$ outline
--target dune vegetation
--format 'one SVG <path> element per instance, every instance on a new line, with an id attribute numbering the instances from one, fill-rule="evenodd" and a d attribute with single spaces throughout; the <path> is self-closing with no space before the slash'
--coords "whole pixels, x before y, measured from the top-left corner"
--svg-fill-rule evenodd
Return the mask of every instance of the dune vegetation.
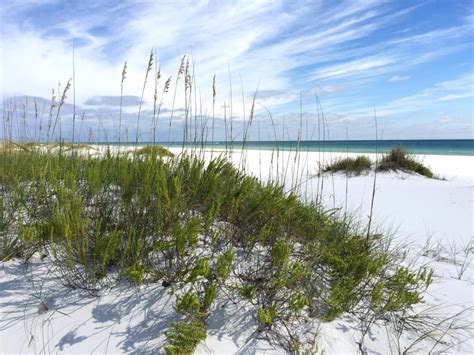
<path id="1" fill-rule="evenodd" d="M 216 309 L 216 299 L 223 298 L 251 307 L 258 326 L 255 334 L 267 337 L 285 349 L 297 352 L 306 350 L 296 326 L 312 319 L 328 321 L 347 315 L 354 316 L 367 331 L 368 325 L 391 320 L 392 324 L 403 324 L 400 332 L 412 321 L 418 321 L 413 306 L 422 302 L 424 293 L 433 280 L 430 268 L 413 268 L 404 263 L 403 251 L 391 245 L 391 238 L 367 225 L 356 223 L 324 207 L 319 200 L 311 202 L 274 180 L 265 182 L 244 173 L 222 156 L 206 161 L 198 154 L 181 154 L 176 156 L 159 146 L 134 147 L 133 154 L 121 154 L 110 145 L 102 155 L 92 155 L 88 144 L 57 143 L 52 139 L 61 106 L 53 100 L 50 117 L 48 141 L 25 144 L 8 139 L 0 148 L 0 259 L 22 258 L 26 262 L 36 254 L 49 258 L 61 276 L 60 281 L 64 286 L 93 292 L 121 281 L 136 285 L 160 284 L 174 296 L 174 309 L 179 318 L 163 331 L 167 338 L 166 352 L 170 354 L 191 353 L 206 336 L 206 321 Z M 378 169 L 405 169 L 423 171 L 409 160 L 405 151 L 399 149 L 381 159 Z M 357 175 L 373 165 L 365 156 L 336 162 L 328 171 L 346 170 Z M 189 93 L 192 77 L 183 58 L 177 74 L 185 77 L 185 92 Z M 150 55 L 144 87 L 154 64 Z M 169 79 L 165 84 L 163 93 L 169 92 Z M 126 65 L 122 74 L 122 86 L 126 75 Z M 35 149 L 55 145 L 57 149 Z M 252 110 L 247 128 L 251 126 Z"/>
<path id="2" fill-rule="evenodd" d="M 375 170 L 380 172 L 397 171 L 401 171 L 409 173 L 415 173 L 432 179 L 434 176 L 433 172 L 421 162 L 413 155 L 409 153 L 405 147 L 401 146 L 393 147 L 388 153 L 383 154 L 380 160 L 375 165 L 368 156 L 361 155 L 354 158 L 348 157 L 338 159 L 326 165 L 322 170 L 322 172 L 343 172 L 350 176 L 351 175 L 358 175 L 370 171 L 373 166 L 376 165 Z"/>
<path id="3" fill-rule="evenodd" d="M 134 154 L 140 156 L 144 155 L 148 155 L 162 157 L 169 157 L 173 156 L 173 153 L 172 153 L 167 149 L 163 147 L 155 145 L 156 146 L 147 146 L 139 148 L 137 148 L 134 152 Z"/>
<path id="4" fill-rule="evenodd" d="M 359 175 L 364 172 L 370 170 L 373 164 L 371 160 L 366 156 L 361 155 L 354 158 L 347 157 L 345 158 L 341 158 L 331 163 L 324 167 L 323 172 L 343 172 L 349 175 Z"/>
<path id="5" fill-rule="evenodd" d="M 433 172 L 429 168 L 425 166 L 416 158 L 408 152 L 406 148 L 402 146 L 399 146 L 394 148 L 388 153 L 382 156 L 382 158 L 377 167 L 377 170 L 382 171 L 402 171 L 416 173 L 424 176 L 429 178 L 433 178 L 434 176 Z"/>
<path id="6" fill-rule="evenodd" d="M 175 294 L 175 310 L 182 315 L 182 321 L 172 324 L 166 332 L 169 342 L 166 349 L 170 353 L 191 352 L 199 341 L 205 338 L 206 319 L 213 310 L 214 301 L 218 295 L 227 295 L 253 306 L 262 332 L 282 332 L 289 348 L 298 349 L 297 336 L 291 333 L 293 323 L 301 319 L 315 317 L 329 321 L 346 313 L 357 314 L 375 321 L 407 309 L 421 301 L 423 292 L 431 281 L 431 273 L 428 269 L 412 270 L 400 265 L 400 259 L 389 247 L 387 238 L 367 230 L 359 229 L 318 205 L 301 203 L 295 194 L 285 194 L 282 186 L 272 182 L 264 183 L 240 172 L 228 162 L 218 159 L 208 162 L 183 155 L 164 158 L 157 154 L 146 155 L 142 160 L 109 153 L 100 159 L 73 153 L 45 153 L 1 149 L 2 222 L 0 232 L 2 261 L 16 256 L 27 260 L 35 253 L 48 255 L 64 277 L 62 282 L 69 287 L 95 290 L 117 279 L 125 279 L 135 284 L 161 283 Z"/>

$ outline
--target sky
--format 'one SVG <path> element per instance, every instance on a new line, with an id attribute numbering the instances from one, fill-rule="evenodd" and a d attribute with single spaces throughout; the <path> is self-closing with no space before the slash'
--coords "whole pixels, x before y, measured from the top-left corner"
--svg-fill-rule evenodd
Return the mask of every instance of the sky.
<path id="1" fill-rule="evenodd" d="M 375 116 L 378 124 L 378 139 L 474 138 L 474 4 L 472 0 L 383 1 L 379 0 L 345 1 L 179 1 L 135 1 L 13 0 L 0 2 L 0 76 L 3 115 L 18 116 L 24 111 L 27 123 L 14 129 L 18 138 L 29 139 L 43 135 L 48 117 L 52 88 L 58 98 L 69 79 L 74 76 L 74 86 L 69 91 L 59 119 L 62 138 L 69 139 L 72 131 L 72 113 L 77 112 L 76 139 L 118 140 L 122 68 L 126 60 L 128 68 L 123 90 L 120 139 L 150 140 L 150 126 L 153 119 L 154 76 L 159 65 L 161 76 L 158 86 L 158 102 L 162 102 L 157 128 L 157 140 L 181 140 L 186 115 L 191 118 L 194 131 L 221 141 L 226 135 L 239 141 L 246 129 L 251 140 L 316 139 L 322 136 L 320 122 L 325 123 L 325 139 L 375 139 Z M 190 98 L 184 94 L 184 81 L 181 76 L 176 86 L 177 73 L 183 54 L 188 57 L 193 78 Z M 143 83 L 151 49 L 155 53 L 153 68 L 143 91 Z M 171 76 L 173 86 L 160 99 L 165 80 Z M 213 106 L 212 85 L 214 74 L 216 78 L 216 102 Z M 41 117 L 33 121 L 35 100 Z M 139 110 L 141 114 L 139 133 L 135 128 Z M 215 133 L 209 133 L 212 120 Z"/>

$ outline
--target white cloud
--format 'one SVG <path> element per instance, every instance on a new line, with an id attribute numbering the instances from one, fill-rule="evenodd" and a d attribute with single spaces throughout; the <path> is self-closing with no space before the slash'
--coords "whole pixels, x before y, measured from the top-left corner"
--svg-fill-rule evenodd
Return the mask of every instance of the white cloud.
<path id="1" fill-rule="evenodd" d="M 348 90 L 348 86 L 344 85 L 326 85 L 315 89 L 318 94 L 326 94 L 326 93 L 330 94 L 342 92 Z"/>
<path id="2" fill-rule="evenodd" d="M 388 81 L 390 82 L 393 82 L 409 80 L 411 77 L 407 75 L 396 75 L 392 76 Z"/>
<path id="3" fill-rule="evenodd" d="M 382 68 L 394 63 L 394 60 L 391 58 L 383 55 L 381 56 L 375 56 L 358 59 L 352 61 L 339 64 L 335 65 L 331 65 L 321 69 L 317 70 L 311 77 L 312 80 L 329 79 L 337 78 L 354 77 L 358 76 L 362 73 L 366 73 L 374 70 Z"/>
<path id="4" fill-rule="evenodd" d="M 474 98 L 474 95 L 472 91 L 470 92 L 468 92 L 460 94 L 455 94 L 447 95 L 443 96 L 438 99 L 440 101 L 447 101 L 460 99 L 469 98 L 469 97 Z"/>

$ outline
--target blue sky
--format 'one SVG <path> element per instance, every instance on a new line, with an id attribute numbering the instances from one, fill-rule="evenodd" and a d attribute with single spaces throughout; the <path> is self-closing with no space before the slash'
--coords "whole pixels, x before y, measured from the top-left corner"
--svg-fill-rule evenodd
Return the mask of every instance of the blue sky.
<path id="1" fill-rule="evenodd" d="M 155 49 L 164 78 L 175 75 L 181 56 L 186 54 L 193 60 L 196 77 L 195 89 L 205 116 L 210 112 L 212 76 L 216 74 L 218 106 L 216 112 L 218 119 L 224 116 L 224 102 L 228 105 L 231 99 L 229 77 L 232 83 L 233 118 L 239 128 L 243 117 L 248 117 L 253 93 L 258 86 L 256 118 L 262 139 L 272 138 L 269 117 L 262 104 L 271 111 L 282 137 L 294 138 L 298 135 L 301 99 L 306 130 L 302 138 L 313 138 L 317 111 L 315 93 L 319 94 L 332 138 L 345 139 L 347 126 L 350 139 L 373 139 L 373 113 L 375 107 L 383 138 L 473 138 L 474 24 L 473 1 L 430 1 L 149 1 L 93 1 L 23 0 L 0 2 L 1 24 L 1 68 L 0 77 L 2 96 L 6 98 L 23 95 L 48 99 L 52 89 L 65 84 L 72 75 L 72 47 L 75 42 L 76 82 L 76 104 L 86 113 L 88 128 L 116 131 L 117 97 L 120 93 L 120 79 L 123 63 L 127 59 L 129 68 L 124 94 L 130 96 L 125 110 L 130 123 L 136 115 L 147 60 L 151 48 Z M 145 123 L 153 100 L 153 88 L 151 84 L 145 91 Z M 163 99 L 164 112 L 172 106 L 172 94 Z M 176 107 L 184 107 L 184 96 L 179 88 Z M 178 113 L 173 130 L 176 140 L 180 131 Z M 67 109 L 63 118 L 67 127 Z M 255 129 L 250 136 L 257 139 Z"/>

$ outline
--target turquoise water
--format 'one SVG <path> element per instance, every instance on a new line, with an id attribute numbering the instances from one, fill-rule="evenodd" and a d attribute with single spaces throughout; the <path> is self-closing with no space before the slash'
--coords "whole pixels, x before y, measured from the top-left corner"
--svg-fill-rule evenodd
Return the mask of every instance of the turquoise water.
<path id="1" fill-rule="evenodd" d="M 381 140 L 377 141 L 373 140 L 327 141 L 300 141 L 300 150 L 303 151 L 350 152 L 366 153 L 385 152 L 389 151 L 393 147 L 401 145 L 407 148 L 409 152 L 416 154 L 453 155 L 474 156 L 474 139 L 458 139 L 454 140 Z M 249 141 L 245 143 L 245 149 L 249 149 L 272 150 L 278 148 L 280 150 L 295 150 L 297 146 L 297 141 Z M 232 144 L 228 142 L 207 142 L 203 144 L 185 143 L 186 147 L 200 146 L 204 145 L 207 149 L 212 147 L 222 149 L 228 148 L 232 145 L 233 149 L 238 149 L 242 148 L 242 142 L 233 142 Z M 174 142 L 160 142 L 156 144 L 166 147 L 182 147 L 184 143 Z M 141 145 L 149 145 L 153 143 L 138 143 Z M 113 145 L 119 143 L 107 143 Z"/>

